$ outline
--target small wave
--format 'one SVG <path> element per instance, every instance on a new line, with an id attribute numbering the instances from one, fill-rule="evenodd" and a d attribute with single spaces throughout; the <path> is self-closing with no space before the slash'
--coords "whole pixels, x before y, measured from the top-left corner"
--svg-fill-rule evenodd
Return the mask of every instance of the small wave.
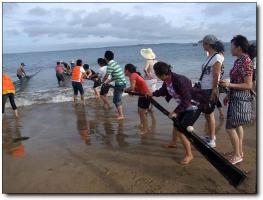
<path id="1" fill-rule="evenodd" d="M 72 88 L 56 88 L 52 89 L 46 89 L 33 92 L 22 92 L 16 95 L 15 101 L 18 107 L 29 106 L 35 104 L 56 103 L 69 102 L 73 100 L 73 92 Z M 95 98 L 94 92 L 93 88 L 84 87 L 84 98 L 87 99 Z M 108 96 L 113 96 L 113 90 L 111 89 L 108 94 Z M 6 107 L 11 107 L 9 103 L 8 104 L 7 102 Z M 127 96 L 129 94 L 123 93 L 123 96 Z"/>

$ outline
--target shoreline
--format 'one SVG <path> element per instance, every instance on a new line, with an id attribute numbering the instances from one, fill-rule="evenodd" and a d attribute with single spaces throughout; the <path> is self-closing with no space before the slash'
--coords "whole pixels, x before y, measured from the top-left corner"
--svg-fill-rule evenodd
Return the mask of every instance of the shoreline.
<path id="1" fill-rule="evenodd" d="M 245 160 L 236 166 L 246 173 L 248 177 L 237 189 L 230 185 L 218 171 L 193 147 L 194 160 L 189 165 L 183 166 L 178 163 L 183 156 L 183 150 L 179 139 L 177 148 L 171 149 L 166 149 L 161 146 L 170 141 L 172 134 L 172 122 L 155 108 L 156 127 L 152 126 L 151 133 L 141 136 L 137 127 L 139 120 L 137 112 L 137 97 L 125 96 L 123 102 L 126 118 L 122 121 L 113 120 L 116 110 L 105 111 L 101 104 L 92 99 L 88 99 L 84 108 L 79 105 L 74 107 L 71 102 L 34 105 L 18 108 L 20 116 L 18 120 L 14 120 L 11 110 L 7 109 L 3 125 L 3 193 L 117 193 L 146 193 L 211 194 L 215 193 L 224 194 L 230 193 L 235 194 L 247 193 L 254 195 L 257 191 L 257 151 L 256 123 L 245 128 L 244 148 Z M 215 112 L 217 129 L 217 145 L 216 150 L 221 153 L 231 150 L 230 140 L 224 129 L 224 121 L 219 122 L 217 109 Z M 30 138 L 21 142 L 24 147 L 24 156 L 13 156 L 10 150 L 14 144 L 9 141 L 20 135 Z M 197 134 L 204 135 L 204 118 L 201 114 L 194 126 Z M 156 100 L 169 110 L 174 110 L 174 102 L 167 104 L 163 98 L 156 98 Z M 227 109 L 224 107 L 225 115 Z M 151 119 L 149 115 L 150 124 Z"/>

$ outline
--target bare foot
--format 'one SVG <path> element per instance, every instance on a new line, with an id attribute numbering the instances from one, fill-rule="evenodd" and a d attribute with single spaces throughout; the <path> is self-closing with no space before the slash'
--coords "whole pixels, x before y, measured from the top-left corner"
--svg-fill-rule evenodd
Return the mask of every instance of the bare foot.
<path id="1" fill-rule="evenodd" d="M 177 144 L 176 146 L 176 143 L 170 142 L 172 143 L 164 144 L 163 147 L 166 148 L 176 148 Z"/>
<path id="2" fill-rule="evenodd" d="M 193 159 L 193 158 L 192 154 L 191 156 L 185 156 L 180 162 L 180 164 L 185 165 L 189 164 Z"/>
<path id="3" fill-rule="evenodd" d="M 124 116 L 119 116 L 115 119 L 120 120 L 124 120 Z"/>
<path id="4" fill-rule="evenodd" d="M 143 129 L 141 130 L 140 130 L 139 134 L 142 135 L 146 134 L 147 132 L 148 134 L 148 130 L 144 129 Z"/>

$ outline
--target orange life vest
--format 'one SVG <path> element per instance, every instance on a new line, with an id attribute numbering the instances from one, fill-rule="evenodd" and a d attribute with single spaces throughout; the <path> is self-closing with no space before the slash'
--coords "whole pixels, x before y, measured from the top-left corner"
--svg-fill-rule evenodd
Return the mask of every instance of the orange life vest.
<path id="1" fill-rule="evenodd" d="M 7 74 L 3 74 L 3 84 L 2 88 L 3 92 L 2 94 L 15 93 L 15 87 L 12 80 Z"/>
<path id="2" fill-rule="evenodd" d="M 72 70 L 72 75 L 71 80 L 74 81 L 81 82 L 81 76 L 82 74 L 80 70 L 80 66 L 74 66 L 74 68 Z"/>

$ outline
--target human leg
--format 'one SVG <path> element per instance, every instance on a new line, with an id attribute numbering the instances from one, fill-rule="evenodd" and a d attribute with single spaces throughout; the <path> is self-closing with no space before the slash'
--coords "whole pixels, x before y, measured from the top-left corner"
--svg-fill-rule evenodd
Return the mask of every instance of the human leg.
<path id="1" fill-rule="evenodd" d="M 180 165 L 181 164 L 185 165 L 190 163 L 193 159 L 193 155 L 191 149 L 191 144 L 189 140 L 187 139 L 185 135 L 180 132 L 178 132 L 179 137 L 183 145 L 185 151 L 185 155 L 183 159 L 180 161 Z"/>
<path id="2" fill-rule="evenodd" d="M 2 94 L 2 114 L 4 114 L 5 110 L 5 105 L 8 98 L 8 94 L 4 94 L 3 96 Z"/>
<path id="3" fill-rule="evenodd" d="M 18 117 L 18 113 L 16 104 L 15 103 L 14 97 L 15 99 L 15 97 L 13 93 L 9 93 L 8 95 L 10 103 L 12 107 L 12 108 L 14 111 L 15 116 Z"/>
<path id="4" fill-rule="evenodd" d="M 215 147 L 216 146 L 215 139 L 216 139 L 215 132 L 215 119 L 213 111 L 211 114 L 205 114 L 205 117 L 207 121 L 208 128 L 210 139 L 209 141 L 208 139 L 208 143 L 211 147 Z"/>
<path id="5" fill-rule="evenodd" d="M 176 146 L 178 136 L 178 132 L 176 128 L 174 126 L 173 128 L 173 132 L 172 139 L 168 144 L 164 144 L 164 147 L 167 148 L 175 148 Z"/>
<path id="6" fill-rule="evenodd" d="M 118 115 L 117 119 L 124 119 L 123 109 L 122 105 L 122 101 L 121 101 L 123 90 L 125 86 L 115 86 L 113 96 L 113 102 L 115 105 L 117 109 Z"/>
<path id="7" fill-rule="evenodd" d="M 242 159 L 239 148 L 240 148 L 239 145 L 239 138 L 235 129 L 233 128 L 229 129 L 226 129 L 226 130 L 229 135 L 230 139 L 233 149 L 233 153 L 232 157 L 228 160 L 233 164 L 237 164 L 237 163 L 242 161 Z"/>
<path id="8" fill-rule="evenodd" d="M 244 131 L 242 126 L 238 126 L 236 129 L 238 135 L 239 141 L 239 149 L 240 155 L 242 158 L 244 154 L 243 153 L 243 143 Z"/>
<path id="9" fill-rule="evenodd" d="M 146 109 L 138 108 L 138 111 L 140 119 L 140 124 L 142 129 L 142 133 L 146 133 L 148 130 L 148 121 L 146 117 Z"/>
<path id="10" fill-rule="evenodd" d="M 216 104 L 218 110 L 220 115 L 220 119 L 224 119 L 224 113 L 222 107 L 222 105 L 219 99 L 218 100 Z"/>

